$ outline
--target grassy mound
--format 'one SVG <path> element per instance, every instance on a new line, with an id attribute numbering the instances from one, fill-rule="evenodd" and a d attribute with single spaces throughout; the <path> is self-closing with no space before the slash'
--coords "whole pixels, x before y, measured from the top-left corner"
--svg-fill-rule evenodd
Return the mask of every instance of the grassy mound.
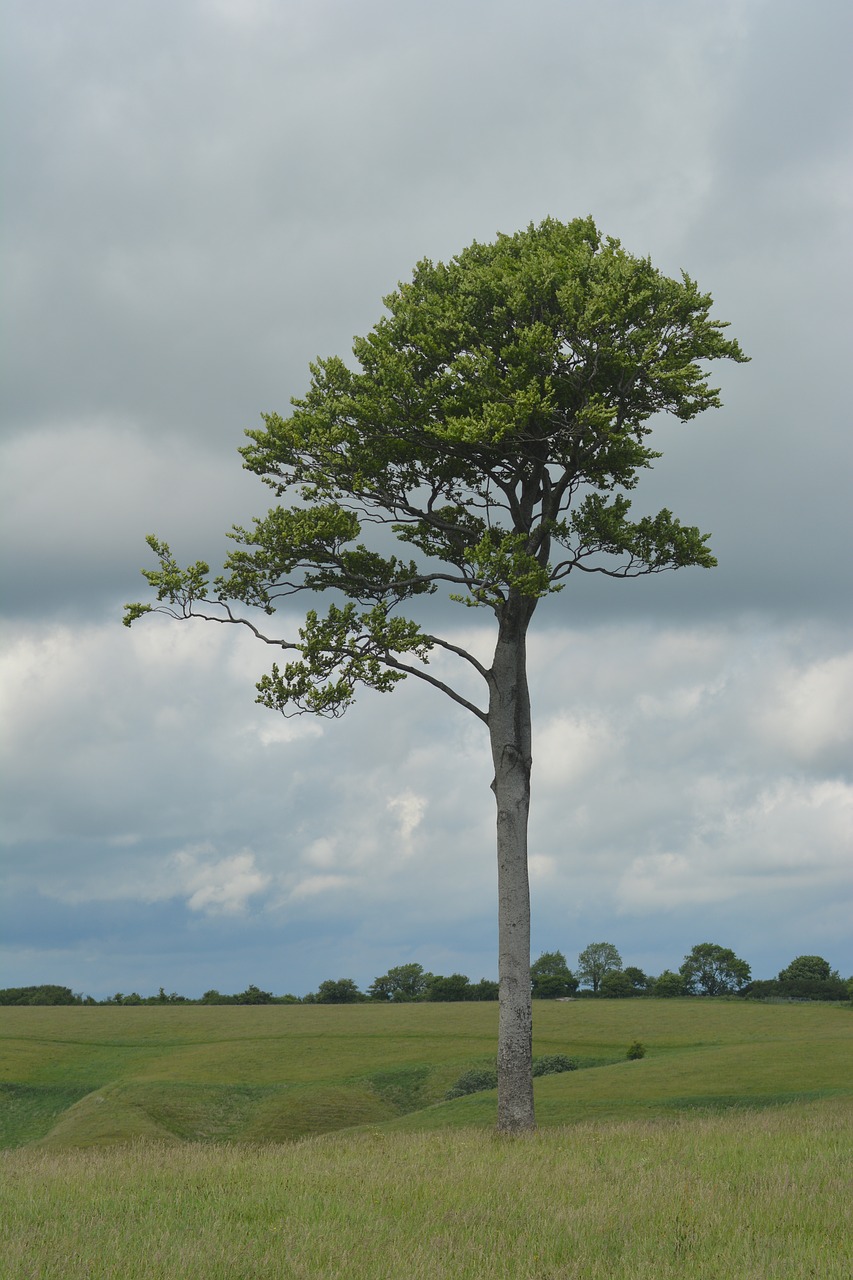
<path id="1" fill-rule="evenodd" d="M 0 1145 L 10 1148 L 36 1142 L 47 1149 L 103 1147 L 144 1139 L 166 1143 L 279 1142 L 365 1125 L 404 1132 L 492 1125 L 495 1117 L 494 1090 L 443 1101 L 463 1073 L 494 1065 L 498 1010 L 491 1004 L 418 1004 L 395 1006 L 125 1007 L 5 1008 L 0 1025 Z M 835 1096 L 852 1097 L 853 1018 L 848 1009 L 824 1005 L 761 1005 L 742 1002 L 624 1000 L 535 1004 L 535 1055 L 570 1055 L 581 1069 L 535 1080 L 539 1125 L 577 1124 L 589 1119 L 665 1116 L 679 1110 L 710 1111 Z M 626 1061 L 626 1047 L 640 1039 L 648 1051 L 642 1060 Z"/>

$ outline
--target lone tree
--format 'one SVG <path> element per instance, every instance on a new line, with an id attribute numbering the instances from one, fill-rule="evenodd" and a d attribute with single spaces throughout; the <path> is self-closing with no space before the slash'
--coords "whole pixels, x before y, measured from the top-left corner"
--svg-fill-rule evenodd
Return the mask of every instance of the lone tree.
<path id="1" fill-rule="evenodd" d="M 710 942 L 694 946 L 680 967 L 679 971 L 688 993 L 712 996 L 729 994 L 739 990 L 750 981 L 751 973 L 750 966 L 730 949 Z"/>
<path id="2" fill-rule="evenodd" d="M 712 301 L 689 277 L 669 278 L 582 219 L 565 224 L 549 219 L 489 244 L 474 243 L 447 264 L 424 260 L 384 301 L 387 312 L 367 336 L 354 340 L 355 369 L 334 356 L 312 364 L 310 389 L 286 418 L 270 412 L 242 450 L 245 465 L 287 503 L 231 534 L 237 545 L 212 583 L 206 563 L 181 568 L 165 542 L 148 537 L 160 567 L 145 574 L 159 603 L 127 606 L 127 625 L 152 609 L 173 616 L 239 624 L 290 656 L 258 683 L 258 702 L 279 712 L 339 716 L 352 704 L 359 684 L 384 693 L 411 675 L 442 692 L 487 726 L 494 764 L 499 892 L 499 1130 L 516 1131 L 533 1127 L 527 835 L 531 765 L 531 717 L 526 668 L 526 633 L 539 602 L 562 589 L 573 572 L 627 578 L 695 565 L 714 566 L 706 536 L 664 511 L 632 521 L 627 494 L 657 455 L 645 444 L 654 414 L 669 413 L 684 422 L 720 402 L 701 361 L 747 358 L 710 315 Z M 467 607 L 489 610 L 495 619 L 495 649 L 488 667 L 449 636 L 439 636 L 422 624 L 424 598 L 441 588 Z M 324 613 L 309 607 L 297 635 L 270 634 L 263 617 L 302 592 L 315 600 L 329 590 L 333 597 Z M 428 666 L 435 650 L 482 680 L 482 702 Z M 390 555 L 388 531 L 373 549 L 361 541 L 364 527 L 387 526 L 405 551 Z"/>
<path id="3" fill-rule="evenodd" d="M 601 982 L 605 975 L 612 971 L 622 971 L 622 961 L 618 951 L 612 943 L 601 942 L 589 944 L 579 955 L 576 972 L 581 980 L 592 987 L 594 994 L 598 994 Z"/>
<path id="4" fill-rule="evenodd" d="M 414 962 L 390 968 L 387 973 L 376 978 L 368 989 L 368 993 L 371 999 L 382 1001 L 414 1001 L 424 994 L 433 975 L 426 972 L 419 963 Z"/>

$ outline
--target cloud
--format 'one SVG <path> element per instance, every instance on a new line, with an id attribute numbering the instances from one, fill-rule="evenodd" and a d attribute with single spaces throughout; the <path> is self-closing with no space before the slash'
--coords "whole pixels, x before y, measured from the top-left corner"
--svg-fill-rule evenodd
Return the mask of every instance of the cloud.
<path id="1" fill-rule="evenodd" d="M 4 553 L 5 610 L 8 615 L 93 617 L 111 606 L 118 619 L 120 600 L 138 598 L 146 589 L 138 567 L 154 567 L 154 559 L 143 538 L 154 531 L 189 561 L 208 557 L 214 566 L 225 555 L 227 530 L 267 504 L 252 480 L 240 470 L 235 437 L 232 458 L 181 438 L 165 441 L 148 438 L 139 423 L 101 418 L 53 421 L 15 435 L 0 445 L 0 497 L 7 536 Z"/>
<path id="2" fill-rule="evenodd" d="M 352 878 L 341 875 L 329 874 L 327 875 L 313 875 L 300 880 L 291 891 L 289 897 L 291 902 L 297 902 L 303 899 L 327 894 L 345 889 L 352 885 Z"/>
<path id="3" fill-rule="evenodd" d="M 620 914 L 649 915 L 759 897 L 765 909 L 774 896 L 812 896 L 826 890 L 853 896 L 853 877 L 850 866 L 850 833 L 853 828 L 853 786 L 838 782 L 811 783 L 792 778 L 758 794 L 752 802 L 739 808 L 735 800 L 728 809 L 724 803 L 709 810 L 696 803 L 691 836 L 684 852 L 660 852 L 634 858 L 619 880 L 614 898 Z"/>
<path id="4" fill-rule="evenodd" d="M 427 801 L 425 797 L 416 795 L 413 791 L 408 790 L 399 795 L 391 797 L 387 802 L 386 809 L 398 818 L 398 835 L 401 849 L 404 855 L 410 857 L 414 852 L 412 837 L 420 825 L 427 809 Z"/>
<path id="5" fill-rule="evenodd" d="M 819 659 L 799 668 L 792 664 L 776 672 L 772 696 L 767 700 L 757 729 L 767 750 L 781 750 L 802 765 L 821 764 L 826 768 L 846 768 L 853 757 L 853 654 L 840 654 L 824 659 Z"/>
<path id="6" fill-rule="evenodd" d="M 382 0 L 294 5 L 164 0 L 127 8 L 103 1 L 12 3 L 6 28 L 6 84 L 17 109 L 2 249 L 10 315 L 0 460 L 4 552 L 4 899 L 20 950 L 3 961 L 29 982 L 36 962 L 82 966 L 89 988 L 156 982 L 239 989 L 250 980 L 304 991 L 332 972 L 369 979 L 411 954 L 430 967 L 494 970 L 494 807 L 484 726 L 411 680 L 390 698 L 366 694 L 340 724 L 278 719 L 254 704 L 254 685 L 271 655 L 235 629 L 144 622 L 128 633 L 118 622 L 122 602 L 142 596 L 146 531 L 167 538 L 180 560 L 221 562 L 229 526 L 263 512 L 270 496 L 239 464 L 244 429 L 305 391 L 310 359 L 340 353 L 380 318 L 382 296 L 425 255 L 437 259 L 544 217 L 585 215 L 669 272 L 695 275 L 754 361 L 719 371 L 724 408 L 692 424 L 654 423 L 661 457 L 634 493 L 637 514 L 665 507 L 711 533 L 720 568 L 623 583 L 585 577 L 536 610 L 529 648 L 535 731 L 531 847 L 535 942 L 571 954 L 576 934 L 607 937 L 663 968 L 712 928 L 741 929 L 768 970 L 833 938 L 833 963 L 851 969 L 847 845 L 853 706 L 849 576 L 847 324 L 850 290 L 849 9 L 835 5 L 605 0 L 593 8 L 551 0 L 403 6 Z M 489 665 L 489 620 L 433 598 L 431 618 Z M 438 653 L 430 669 L 481 701 L 480 678 Z M 291 633 L 302 617 L 290 610 L 275 623 Z"/>
<path id="7" fill-rule="evenodd" d="M 104 856 L 93 865 L 82 865 L 39 882 L 39 889 L 43 896 L 74 907 L 105 903 L 142 903 L 147 905 L 182 900 L 191 911 L 213 916 L 246 913 L 250 899 L 264 892 L 273 878 L 258 867 L 254 853 L 246 848 L 233 855 L 218 856 L 215 847 L 208 842 L 187 846 L 172 853 L 152 855 L 150 848 L 135 852 L 143 841 L 138 834 L 113 837 L 104 843 Z M 126 850 L 123 857 L 110 856 L 106 850 Z"/>
<path id="8" fill-rule="evenodd" d="M 242 914 L 246 912 L 249 899 L 259 894 L 269 885 L 271 877 L 257 869 L 254 853 L 245 849 L 234 855 L 216 860 L 210 858 L 211 849 L 207 845 L 179 851 L 174 857 L 174 864 L 182 884 L 181 892 L 190 894 L 187 900 L 191 910 L 214 914 Z"/>

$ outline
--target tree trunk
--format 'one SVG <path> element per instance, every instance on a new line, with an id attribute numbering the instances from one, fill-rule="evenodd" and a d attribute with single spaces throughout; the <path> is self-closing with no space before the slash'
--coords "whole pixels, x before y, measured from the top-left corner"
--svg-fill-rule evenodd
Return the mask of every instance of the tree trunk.
<path id="1" fill-rule="evenodd" d="M 531 747 L 531 716 L 526 671 L 526 631 L 536 601 L 510 602 L 500 619 L 499 632 L 490 679 L 489 730 L 495 771 L 492 786 L 496 796 L 499 915 L 498 1131 L 509 1133 L 528 1131 L 535 1127 L 532 1073 L 532 1015 L 530 965 L 530 908 L 527 857 L 527 834 L 530 799 Z"/>

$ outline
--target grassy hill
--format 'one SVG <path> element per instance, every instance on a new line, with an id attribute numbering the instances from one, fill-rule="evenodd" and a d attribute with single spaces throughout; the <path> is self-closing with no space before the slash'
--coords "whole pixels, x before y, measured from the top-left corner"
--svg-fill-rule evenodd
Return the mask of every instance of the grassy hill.
<path id="1" fill-rule="evenodd" d="M 497 1026 L 496 1004 L 448 1004 L 324 1006 L 6 1008 L 0 1011 L 0 1148 L 36 1143 L 42 1149 L 110 1146 L 145 1137 L 176 1145 L 186 1142 L 279 1142 L 361 1125 L 406 1131 L 491 1125 L 496 1114 L 493 1091 L 445 1102 L 443 1096 L 465 1069 L 494 1061 Z M 571 1054 L 584 1069 L 535 1082 L 540 1126 L 575 1124 L 589 1119 L 661 1116 L 693 1109 L 757 1108 L 793 1100 L 853 1097 L 853 1018 L 849 1009 L 826 1005 L 762 1005 L 743 1002 L 625 1000 L 535 1004 L 534 1054 Z M 638 1062 L 625 1061 L 626 1046 L 639 1038 L 648 1054 Z"/>
<path id="2" fill-rule="evenodd" d="M 576 1056 L 584 1069 L 535 1081 L 540 1130 L 517 1141 L 496 1141 L 494 1092 L 442 1101 L 462 1071 L 494 1060 L 497 1009 L 483 1004 L 329 1007 L 16 1008 L 0 1010 L 0 1142 L 16 1149 L 0 1151 L 2 1280 L 421 1280 L 848 1280 L 853 1271 L 849 1189 L 853 1175 L 853 1023 L 850 1009 L 817 1005 L 767 1006 L 737 1002 L 632 1000 L 536 1005 L 535 1053 Z M 638 1038 L 648 1047 L 645 1059 L 627 1062 L 625 1049 Z"/>

